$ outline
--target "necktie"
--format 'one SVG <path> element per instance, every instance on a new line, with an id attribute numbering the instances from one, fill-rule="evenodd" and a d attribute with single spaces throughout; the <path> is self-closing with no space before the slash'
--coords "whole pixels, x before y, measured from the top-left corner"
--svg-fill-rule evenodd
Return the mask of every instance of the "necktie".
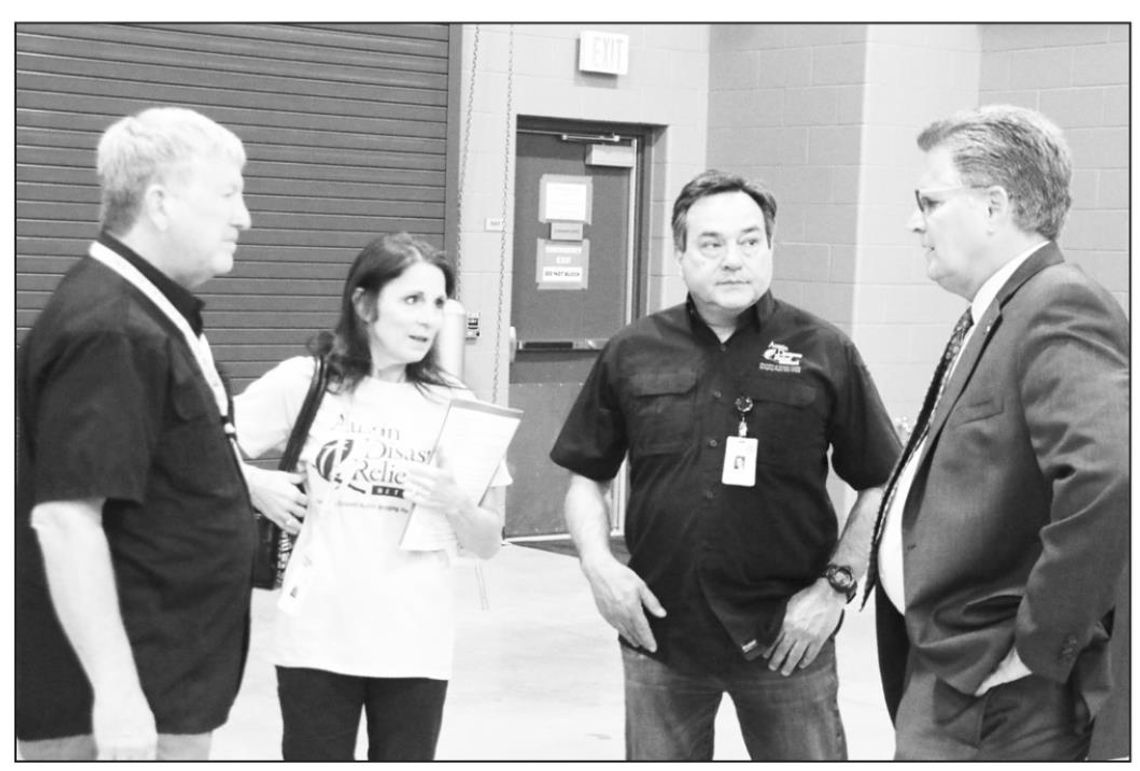
<path id="1" fill-rule="evenodd" d="M 886 513 L 890 507 L 897 489 L 897 483 L 901 472 L 910 461 L 913 454 L 925 438 L 930 426 L 930 421 L 952 371 L 952 366 L 960 351 L 966 335 L 974 322 L 968 307 L 956 324 L 949 340 L 937 365 L 914 428 L 908 440 L 901 457 L 890 478 L 879 509 L 872 542 L 867 582 L 864 598 L 865 603 L 877 579 L 877 559 Z"/>

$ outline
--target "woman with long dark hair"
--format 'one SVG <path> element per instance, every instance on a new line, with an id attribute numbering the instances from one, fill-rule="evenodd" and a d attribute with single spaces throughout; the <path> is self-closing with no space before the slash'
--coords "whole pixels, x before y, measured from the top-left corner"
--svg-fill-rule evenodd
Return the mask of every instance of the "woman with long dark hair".
<path id="1" fill-rule="evenodd" d="M 443 320 L 443 306 L 454 289 L 453 272 L 443 256 L 428 244 L 403 233 L 376 238 L 359 253 L 347 276 L 337 328 L 315 337 L 310 350 L 328 363 L 330 382 L 303 447 L 299 474 L 259 471 L 250 474 L 251 493 L 260 510 L 290 532 L 300 532 L 285 578 L 274 629 L 271 658 L 276 665 L 284 731 L 282 745 L 284 760 L 353 759 L 362 710 L 367 718 L 369 760 L 431 760 L 434 756 L 451 664 L 454 631 L 448 550 L 408 551 L 398 545 L 413 504 L 443 512 L 465 551 L 486 559 L 496 553 L 502 539 L 502 489 L 511 479 L 502 466 L 483 501 L 473 501 L 459 489 L 445 458 L 432 461 L 432 449 L 451 398 L 474 398 L 462 384 L 439 368 L 434 344 Z M 247 388 L 234 402 L 239 444 L 253 458 L 284 446 L 312 378 L 316 359 L 310 356 L 287 359 Z M 304 482 L 304 493 L 291 483 Z"/>

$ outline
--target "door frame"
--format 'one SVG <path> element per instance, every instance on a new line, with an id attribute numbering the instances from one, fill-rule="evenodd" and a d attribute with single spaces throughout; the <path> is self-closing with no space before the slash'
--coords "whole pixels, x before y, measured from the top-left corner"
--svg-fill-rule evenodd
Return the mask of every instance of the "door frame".
<path id="1" fill-rule="evenodd" d="M 518 134 L 529 133 L 533 134 L 568 135 L 586 144 L 591 136 L 601 137 L 615 135 L 632 140 L 636 158 L 635 167 L 631 172 L 628 216 L 627 273 L 624 326 L 648 312 L 649 258 L 653 149 L 664 128 L 651 125 L 517 115 L 515 148 Z M 628 491 L 628 475 L 624 461 L 610 488 L 611 533 L 623 534 Z M 561 538 L 566 536 L 535 536 L 530 538 Z"/>

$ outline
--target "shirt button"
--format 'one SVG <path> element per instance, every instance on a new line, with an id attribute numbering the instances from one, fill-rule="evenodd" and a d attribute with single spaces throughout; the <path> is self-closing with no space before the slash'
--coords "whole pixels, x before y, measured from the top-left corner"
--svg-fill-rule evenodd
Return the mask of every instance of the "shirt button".
<path id="1" fill-rule="evenodd" d="M 719 400 L 723 397 L 721 391 L 717 390 L 713 390 L 711 394 L 714 400 Z"/>
<path id="2" fill-rule="evenodd" d="M 716 448 L 718 445 L 718 440 L 714 438 L 708 440 L 708 446 L 712 448 Z"/>
<path id="3" fill-rule="evenodd" d="M 722 343 L 721 343 L 719 347 L 719 348 L 721 352 L 726 352 L 727 348 L 726 344 Z"/>
<path id="4" fill-rule="evenodd" d="M 711 500 L 716 496 L 712 490 L 704 490 L 704 498 L 707 500 Z"/>

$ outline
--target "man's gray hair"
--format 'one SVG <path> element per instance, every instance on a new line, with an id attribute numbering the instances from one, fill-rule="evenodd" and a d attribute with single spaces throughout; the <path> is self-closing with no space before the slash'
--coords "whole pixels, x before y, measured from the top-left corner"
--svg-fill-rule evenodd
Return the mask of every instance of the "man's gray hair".
<path id="1" fill-rule="evenodd" d="M 118 120 L 104 132 L 97 147 L 97 170 L 101 191 L 101 227 L 112 234 L 121 235 L 131 228 L 137 219 L 145 191 L 151 183 L 167 181 L 185 172 L 192 161 L 214 157 L 227 158 L 240 166 L 244 165 L 246 158 L 242 142 L 233 132 L 194 110 L 178 107 L 154 107 Z"/>
<path id="2" fill-rule="evenodd" d="M 1004 188 L 1010 196 L 1015 223 L 1025 232 L 1035 232 L 1053 241 L 1058 237 L 1071 204 L 1070 185 L 1072 170 L 1070 151 L 1060 129 L 1041 114 L 1031 109 L 1009 105 L 990 105 L 973 110 L 963 111 L 929 125 L 918 136 L 917 143 L 924 152 L 942 146 L 949 149 L 956 168 L 967 185 L 985 187 L 996 185 Z"/>

